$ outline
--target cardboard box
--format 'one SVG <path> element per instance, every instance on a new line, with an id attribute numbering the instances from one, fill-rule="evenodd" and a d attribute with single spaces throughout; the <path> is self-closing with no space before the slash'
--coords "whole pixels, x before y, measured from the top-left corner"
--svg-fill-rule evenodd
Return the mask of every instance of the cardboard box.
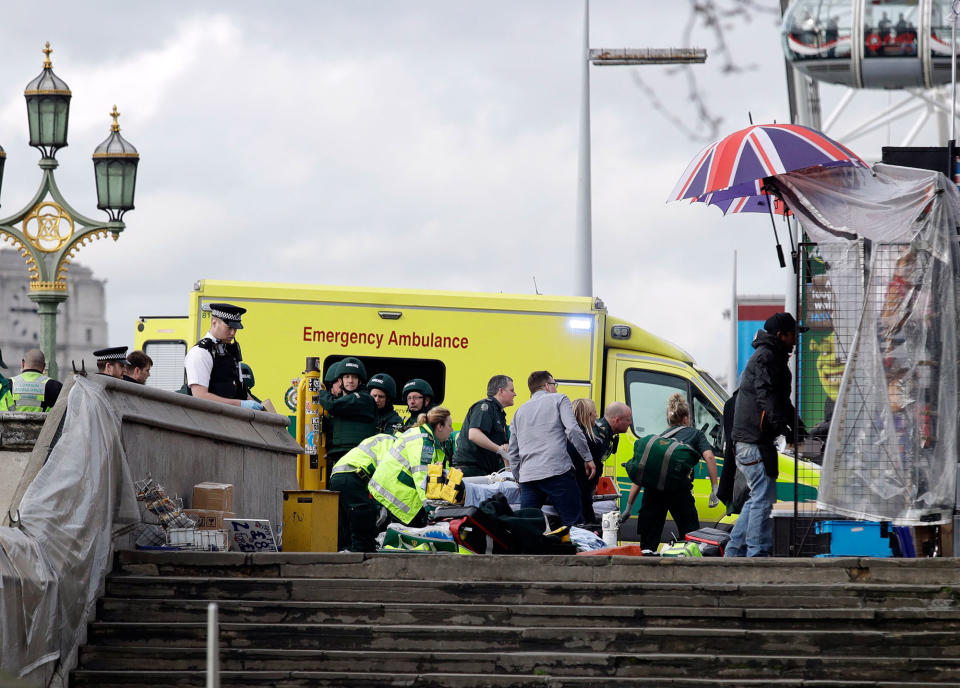
<path id="1" fill-rule="evenodd" d="M 182 512 L 197 523 L 197 529 L 204 530 L 224 530 L 224 518 L 235 518 L 234 512 L 216 510 L 198 509 L 186 509 Z"/>
<path id="2" fill-rule="evenodd" d="M 200 510 L 233 511 L 233 485 L 213 482 L 205 482 L 194 485 L 193 494 L 192 508 Z"/>

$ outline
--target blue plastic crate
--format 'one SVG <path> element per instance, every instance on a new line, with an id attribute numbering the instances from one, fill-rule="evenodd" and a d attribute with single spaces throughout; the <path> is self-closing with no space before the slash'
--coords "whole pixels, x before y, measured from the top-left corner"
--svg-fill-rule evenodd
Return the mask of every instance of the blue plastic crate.
<path id="1" fill-rule="evenodd" d="M 829 554 L 823 555 L 832 557 L 846 556 L 893 557 L 893 552 L 889 538 L 892 531 L 884 523 L 867 521 L 839 521 L 829 520 L 816 523 L 816 533 L 830 533 L 830 547 Z"/>

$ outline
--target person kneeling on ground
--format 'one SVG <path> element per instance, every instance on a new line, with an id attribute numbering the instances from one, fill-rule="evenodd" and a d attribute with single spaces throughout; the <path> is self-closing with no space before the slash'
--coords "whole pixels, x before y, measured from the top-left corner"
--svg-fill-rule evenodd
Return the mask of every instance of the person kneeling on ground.
<path id="1" fill-rule="evenodd" d="M 368 490 L 368 484 L 381 460 L 386 456 L 397 438 L 391 434 L 378 434 L 365 440 L 345 454 L 332 468 L 329 486 L 330 490 L 339 492 L 338 549 L 359 552 L 372 552 L 376 550 L 377 524 L 379 509 Z"/>
<path id="2" fill-rule="evenodd" d="M 452 433 L 452 418 L 448 409 L 438 406 L 418 418 L 418 425 L 401 434 L 379 462 L 368 484 L 369 494 L 398 520 L 406 525 L 421 527 L 427 525 L 427 517 L 423 507 L 426 491 L 426 476 L 427 466 L 432 463 L 446 464 L 446 459 L 442 446 Z"/>

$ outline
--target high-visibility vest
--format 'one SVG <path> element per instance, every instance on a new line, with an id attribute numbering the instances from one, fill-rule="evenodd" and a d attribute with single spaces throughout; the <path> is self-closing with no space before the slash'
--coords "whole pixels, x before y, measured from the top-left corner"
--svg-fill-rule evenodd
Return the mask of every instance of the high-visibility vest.
<path id="1" fill-rule="evenodd" d="M 427 465 L 434 463 L 445 463 L 446 459 L 442 444 L 437 440 L 432 428 L 426 423 L 420 426 L 412 428 L 398 435 L 389 452 L 403 464 L 408 466 L 412 474 L 425 479 Z"/>
<path id="2" fill-rule="evenodd" d="M 380 433 L 366 439 L 338 460 L 331 470 L 331 475 L 348 472 L 360 474 L 363 478 L 368 478 L 373 475 L 380 460 L 389 450 L 396 439 L 394 435 Z"/>
<path id="3" fill-rule="evenodd" d="M 425 495 L 426 471 L 429 464 L 444 461 L 445 455 L 431 428 L 425 424 L 401 434 L 390 448 L 388 453 L 381 459 L 368 484 L 368 489 L 372 497 L 386 508 L 403 523 L 409 524 L 421 509 Z"/>
<path id="4" fill-rule="evenodd" d="M 12 378 L 10 394 L 0 401 L 0 410 L 23 412 L 42 412 L 46 382 L 51 379 L 39 372 L 27 371 Z"/>

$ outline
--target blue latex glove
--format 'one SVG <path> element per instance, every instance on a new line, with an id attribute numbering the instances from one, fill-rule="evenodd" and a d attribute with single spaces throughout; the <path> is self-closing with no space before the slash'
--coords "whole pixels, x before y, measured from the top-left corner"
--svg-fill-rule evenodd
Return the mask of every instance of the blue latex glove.
<path id="1" fill-rule="evenodd" d="M 241 400 L 241 407 L 247 409 L 262 411 L 263 407 L 261 403 L 253 400 Z"/>

